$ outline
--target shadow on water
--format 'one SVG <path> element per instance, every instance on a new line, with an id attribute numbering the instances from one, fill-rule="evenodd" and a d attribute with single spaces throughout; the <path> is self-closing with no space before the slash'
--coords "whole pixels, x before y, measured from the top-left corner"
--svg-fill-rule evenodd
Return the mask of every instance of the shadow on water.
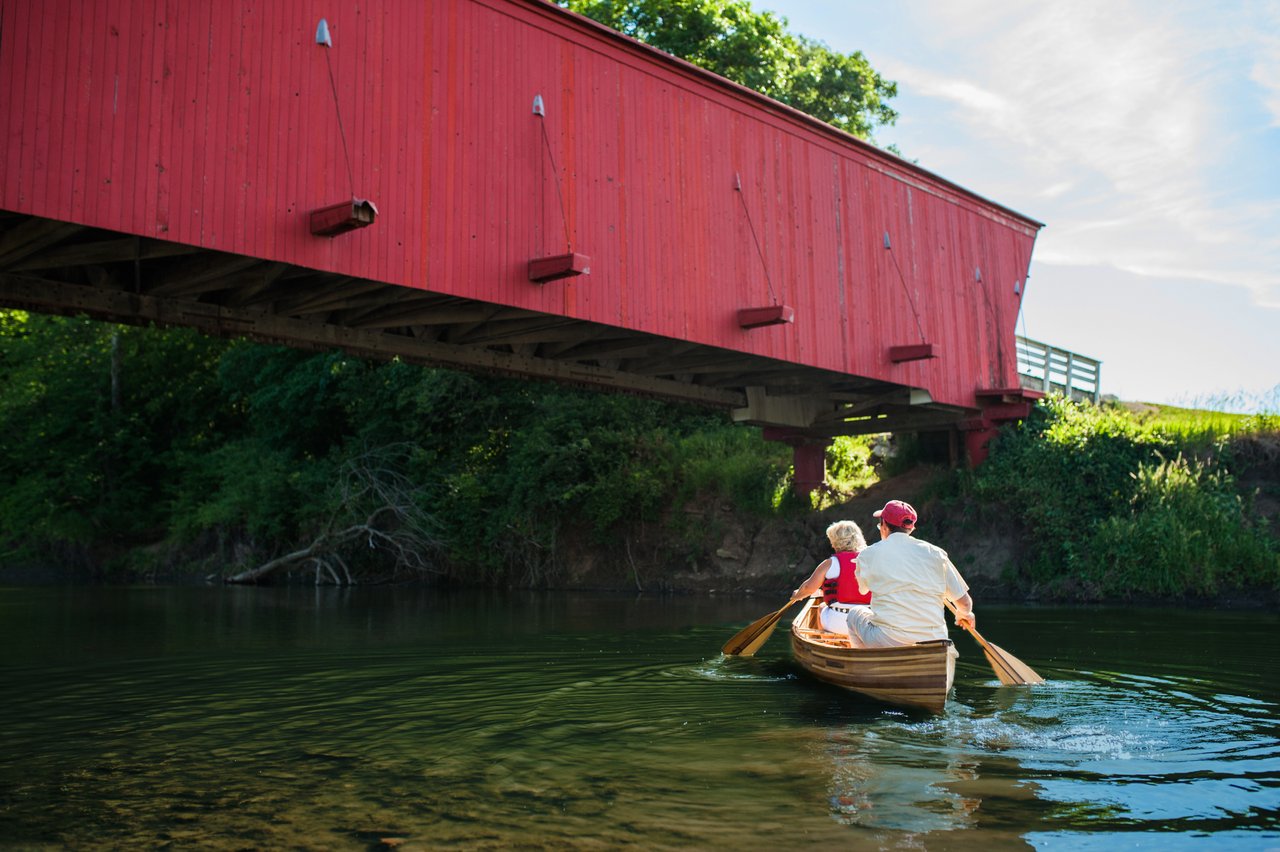
<path id="1" fill-rule="evenodd" d="M 984 633 L 1036 667 L 1049 681 L 1037 687 L 1000 687 L 975 644 L 960 636 L 956 688 L 940 716 L 877 704 L 811 679 L 791 661 L 783 630 L 754 658 L 723 658 L 719 645 L 763 609 L 747 601 L 594 595 L 431 596 L 414 590 L 356 590 L 334 595 L 303 590 L 0 590 L 0 672 L 13 697 L 0 706 L 5 761 L 0 766 L 0 841 L 15 846 L 358 849 L 394 843 L 410 848 L 789 848 L 833 843 L 843 848 L 1112 848 L 1145 838 L 1163 850 L 1211 839 L 1216 849 L 1276 846 L 1280 803 L 1275 616 L 1137 610 L 989 608 Z"/>

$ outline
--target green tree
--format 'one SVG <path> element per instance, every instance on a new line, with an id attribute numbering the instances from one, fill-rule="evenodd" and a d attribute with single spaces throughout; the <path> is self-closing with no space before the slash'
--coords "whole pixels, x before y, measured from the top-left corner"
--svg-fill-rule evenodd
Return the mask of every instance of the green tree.
<path id="1" fill-rule="evenodd" d="M 0 506 L 0 540 L 10 543 L 18 541 L 84 545 L 125 544 L 147 538 L 164 527 L 169 494 L 186 459 L 219 445 L 228 421 L 220 412 L 212 368 L 226 344 L 189 330 L 159 330 L 116 326 L 89 320 L 0 311 Z"/>
<path id="2" fill-rule="evenodd" d="M 724 414 L 632 397 L 390 362 L 369 362 L 337 352 L 312 352 L 204 337 L 193 331 L 140 328 L 0 311 L 0 559 L 78 563 L 110 574 L 187 565 L 255 578 L 278 569 L 314 572 L 327 580 L 435 574 L 455 568 L 462 577 L 528 585 L 551 582 L 563 559 L 562 533 L 590 532 L 603 542 L 618 529 L 640 522 L 658 523 L 685 499 L 711 493 L 768 512 L 787 472 L 785 448 L 731 423 Z M 702 548 L 702 538 L 680 538 L 681 550 Z"/>
<path id="3" fill-rule="evenodd" d="M 859 50 L 845 55 L 820 42 L 788 31 L 786 19 L 767 11 L 755 11 L 747 0 L 560 0 L 562 5 L 654 47 L 716 73 L 820 119 L 861 138 L 870 140 L 876 127 L 895 123 L 898 114 L 887 103 L 897 92 L 896 83 L 883 79 Z"/>

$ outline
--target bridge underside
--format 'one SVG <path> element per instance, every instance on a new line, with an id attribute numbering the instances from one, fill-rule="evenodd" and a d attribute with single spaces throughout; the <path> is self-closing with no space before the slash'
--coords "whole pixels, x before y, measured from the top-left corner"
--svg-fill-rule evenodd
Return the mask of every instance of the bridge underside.
<path id="1" fill-rule="evenodd" d="M 921 390 L 613 327 L 169 242 L 0 211 L 0 305 L 48 314 L 83 315 L 112 322 L 192 327 L 210 334 L 320 350 L 339 349 L 359 356 L 518 376 L 683 401 L 732 411 L 737 421 L 776 427 L 775 435 L 797 442 L 840 435 L 946 429 L 974 415 L 975 411 L 936 404 Z"/>

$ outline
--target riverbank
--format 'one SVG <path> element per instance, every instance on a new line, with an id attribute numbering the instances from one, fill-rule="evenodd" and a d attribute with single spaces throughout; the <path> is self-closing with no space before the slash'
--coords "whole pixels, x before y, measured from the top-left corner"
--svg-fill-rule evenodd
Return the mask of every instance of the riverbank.
<path id="1" fill-rule="evenodd" d="M 739 511 L 725 501 L 698 501 L 684 508 L 706 535 L 702 557 L 681 565 L 662 560 L 665 547 L 646 547 L 654 532 L 635 529 L 613 547 L 587 545 L 585 535 L 570 542 L 562 584 L 567 588 L 674 592 L 679 593 L 785 596 L 808 575 L 819 562 L 830 555 L 824 529 L 835 520 L 851 519 L 860 525 L 869 544 L 878 539 L 873 513 L 892 498 L 911 502 L 921 514 L 916 535 L 946 550 L 979 598 L 987 601 L 1143 605 L 1179 604 L 1237 609 L 1280 606 L 1280 588 L 1256 584 L 1234 589 L 1227 584 L 1214 593 L 1160 595 L 1135 592 L 1105 594 L 1097 584 L 1067 576 L 1055 577 L 1051 583 L 1035 582 L 1024 569 L 1034 549 L 1027 519 L 954 493 L 954 470 L 921 464 L 899 475 L 881 480 L 837 506 L 791 518 L 761 518 Z M 1247 495 L 1253 524 L 1274 533 L 1280 530 L 1280 490 L 1269 466 L 1261 465 L 1237 482 L 1240 492 Z M 1232 565 L 1216 566 L 1220 574 L 1230 575 Z"/>
<path id="2" fill-rule="evenodd" d="M 759 517 L 720 498 L 691 501 L 679 509 L 682 519 L 627 525 L 615 540 L 603 544 L 586 529 L 564 531 L 559 571 L 541 588 L 576 591 L 783 598 L 829 555 L 825 527 L 838 520 L 854 520 L 872 544 L 876 539 L 876 521 L 871 514 L 891 499 L 907 500 L 920 512 L 917 536 L 945 549 L 970 585 L 975 598 L 990 602 L 1162 605 L 1179 604 L 1229 609 L 1253 609 L 1280 606 L 1280 590 L 1273 588 L 1228 589 L 1211 596 L 1102 595 L 1082 583 L 1059 582 L 1051 589 L 1027 581 L 1022 568 L 1031 550 L 1025 522 L 957 497 L 942 497 L 955 473 L 945 467 L 919 465 L 899 475 L 883 479 L 836 506 L 789 517 Z M 107 578 L 83 564 L 5 565 L 0 578 L 6 585 L 154 583 L 161 586 L 221 582 L 221 576 L 205 560 L 199 569 Z M 1254 509 L 1273 530 L 1280 520 L 1280 501 L 1276 501 L 1274 484 L 1260 479 L 1244 484 L 1255 492 Z M 671 539 L 672 529 L 696 529 L 699 545 L 690 544 L 687 556 Z M 272 577 L 274 585 L 299 585 L 315 583 L 310 571 Z M 433 585 L 429 579 L 403 585 Z"/>

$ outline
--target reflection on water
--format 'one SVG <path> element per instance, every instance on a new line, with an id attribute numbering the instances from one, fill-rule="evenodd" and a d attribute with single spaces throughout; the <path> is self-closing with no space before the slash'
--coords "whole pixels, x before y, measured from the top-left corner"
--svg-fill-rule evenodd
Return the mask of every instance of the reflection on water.
<path id="1" fill-rule="evenodd" d="M 945 715 L 936 717 L 866 702 L 812 681 L 791 663 L 781 630 L 757 658 L 723 658 L 717 648 L 740 626 L 772 608 L 772 601 L 572 595 L 442 596 L 418 590 L 122 589 L 0 589 L 0 671 L 7 694 L 0 710 L 0 843 L 15 846 L 358 849 L 392 844 L 408 848 L 790 848 L 829 843 L 845 848 L 1112 848 L 1142 843 L 1169 849 L 1212 838 L 1215 848 L 1257 849 L 1280 845 L 1279 664 L 1271 649 L 1278 618 L 1269 614 L 987 607 L 984 633 L 1031 664 L 1050 681 L 1036 688 L 1000 687 L 974 643 L 960 636 L 956 688 Z"/>
<path id="2" fill-rule="evenodd" d="M 957 783 L 978 780 L 975 763 L 958 754 L 940 753 L 924 757 L 885 737 L 878 730 L 854 730 L 834 732 L 830 752 L 832 764 L 831 808 L 837 819 L 846 824 L 916 833 L 961 829 L 973 826 L 981 799 L 965 795 L 955 789 Z"/>

